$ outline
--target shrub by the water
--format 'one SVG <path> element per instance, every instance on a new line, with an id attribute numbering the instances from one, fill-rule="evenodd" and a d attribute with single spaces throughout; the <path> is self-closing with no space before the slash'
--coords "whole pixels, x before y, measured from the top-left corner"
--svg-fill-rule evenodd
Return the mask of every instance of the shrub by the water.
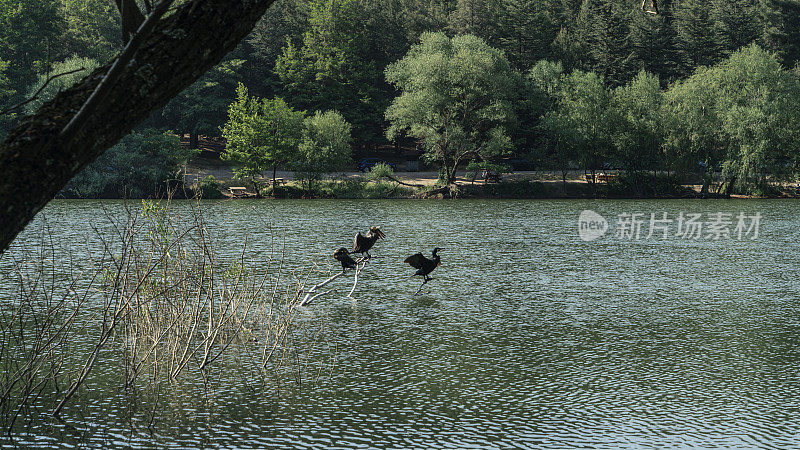
<path id="1" fill-rule="evenodd" d="M 290 184 L 278 187 L 274 194 L 271 186 L 262 191 L 263 195 L 277 198 L 288 198 L 292 199 L 307 198 L 365 199 L 374 199 L 404 197 L 410 197 L 415 193 L 414 189 L 390 182 L 382 181 L 370 181 L 363 177 L 350 177 L 336 180 L 319 181 L 313 184 L 313 188 L 310 193 L 305 186 Z"/>
<path id="2" fill-rule="evenodd" d="M 480 186 L 474 186 L 471 190 L 473 195 L 494 197 L 510 199 L 523 198 L 544 198 L 553 197 L 554 195 L 543 183 L 524 179 L 522 180 L 516 180 L 506 181 L 494 184 L 487 184 Z M 465 189 L 470 186 L 464 186 Z"/>
<path id="3" fill-rule="evenodd" d="M 654 174 L 647 172 L 623 172 L 609 181 L 605 188 L 609 197 L 623 197 L 646 198 L 671 197 L 685 197 L 694 195 L 694 191 L 682 185 L 680 178 L 676 175 Z"/>
<path id="4" fill-rule="evenodd" d="M 202 198 L 209 199 L 219 199 L 224 197 L 221 191 L 221 183 L 212 175 L 207 176 L 207 177 L 200 181 L 199 186 L 199 192 Z"/>
<path id="5" fill-rule="evenodd" d="M 166 134 L 153 129 L 134 132 L 125 137 L 72 179 L 64 189 L 64 195 L 93 198 L 103 197 L 108 198 L 126 197 L 133 198 L 142 198 L 155 195 L 166 190 L 167 183 L 171 181 L 170 186 L 175 187 L 181 167 L 195 151 L 181 148 L 178 136 Z"/>

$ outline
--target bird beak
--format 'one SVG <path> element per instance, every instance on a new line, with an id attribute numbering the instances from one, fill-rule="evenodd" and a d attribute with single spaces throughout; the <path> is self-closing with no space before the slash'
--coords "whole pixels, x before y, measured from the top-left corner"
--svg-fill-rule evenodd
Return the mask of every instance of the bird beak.
<path id="1" fill-rule="evenodd" d="M 385 239 L 385 235 L 379 228 L 377 232 L 380 237 Z"/>

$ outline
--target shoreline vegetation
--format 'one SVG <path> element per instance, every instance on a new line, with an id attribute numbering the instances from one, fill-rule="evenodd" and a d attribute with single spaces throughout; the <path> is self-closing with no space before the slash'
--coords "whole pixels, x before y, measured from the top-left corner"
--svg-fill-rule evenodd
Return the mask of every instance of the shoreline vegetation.
<path id="1" fill-rule="evenodd" d="M 387 172 L 375 174 L 381 170 L 366 173 L 348 172 L 317 181 L 310 189 L 299 179 L 295 179 L 291 172 L 278 172 L 279 183 L 274 187 L 270 178 L 263 177 L 259 196 L 255 193 L 253 187 L 227 173 L 230 169 L 225 167 L 205 168 L 190 167 L 183 179 L 165 183 L 163 190 L 171 192 L 175 197 L 236 200 L 259 199 L 534 199 L 676 199 L 683 198 L 712 199 L 733 199 L 800 198 L 800 187 L 795 183 L 779 183 L 772 185 L 770 190 L 759 195 L 743 195 L 726 193 L 723 180 L 710 184 L 704 193 L 702 180 L 669 174 L 646 172 L 627 172 L 612 170 L 596 175 L 597 179 L 591 183 L 591 175 L 575 170 L 564 173 L 556 171 L 528 171 L 505 174 L 497 180 L 485 181 L 484 175 L 459 170 L 454 184 L 444 185 L 436 172 Z M 80 196 L 73 192 L 64 192 L 58 197 L 73 199 L 101 199 L 148 198 L 128 192 L 127 196 L 110 191 L 98 196 Z"/>

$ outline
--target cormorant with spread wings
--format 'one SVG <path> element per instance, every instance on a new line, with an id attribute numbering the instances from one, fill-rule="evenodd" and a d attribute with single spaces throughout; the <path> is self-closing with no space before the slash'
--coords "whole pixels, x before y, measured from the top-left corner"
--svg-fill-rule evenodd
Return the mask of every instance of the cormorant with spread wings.
<path id="1" fill-rule="evenodd" d="M 437 253 L 442 249 L 437 247 L 432 250 L 432 259 L 426 257 L 420 252 L 406 258 L 404 262 L 417 269 L 416 273 L 413 275 L 419 275 L 424 277 L 423 285 L 432 279 L 432 278 L 428 276 L 433 270 L 441 264 L 440 257 Z"/>
<path id="2" fill-rule="evenodd" d="M 349 268 L 356 268 L 357 263 L 349 254 L 346 248 L 340 248 L 332 255 L 336 260 L 340 262 L 344 272 Z"/>
<path id="3" fill-rule="evenodd" d="M 359 232 L 355 235 L 354 242 L 354 247 L 350 253 L 359 253 L 363 254 L 366 253 L 367 258 L 371 258 L 369 251 L 379 238 L 385 238 L 384 233 L 377 227 L 370 227 L 369 231 L 366 233 L 366 237 Z"/>

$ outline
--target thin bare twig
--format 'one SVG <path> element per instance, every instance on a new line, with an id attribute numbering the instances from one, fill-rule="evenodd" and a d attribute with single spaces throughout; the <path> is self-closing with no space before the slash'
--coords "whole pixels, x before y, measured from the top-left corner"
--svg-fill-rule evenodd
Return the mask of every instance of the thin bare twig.
<path id="1" fill-rule="evenodd" d="M 48 76 L 45 82 L 30 98 L 4 110 L 0 111 L 0 116 L 7 114 L 24 106 L 38 99 L 38 97 L 51 82 L 60 77 L 68 75 L 85 70 L 87 68 L 80 68 L 61 73 L 56 75 Z"/>

